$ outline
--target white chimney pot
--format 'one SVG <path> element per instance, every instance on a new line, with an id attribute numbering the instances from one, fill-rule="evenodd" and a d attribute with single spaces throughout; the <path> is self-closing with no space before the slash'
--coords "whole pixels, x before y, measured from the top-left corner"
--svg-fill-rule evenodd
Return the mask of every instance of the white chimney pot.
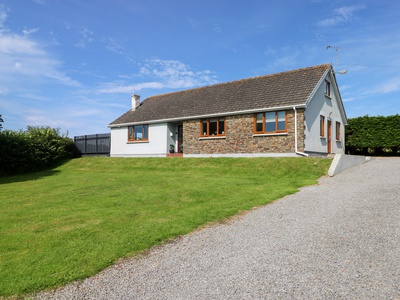
<path id="1" fill-rule="evenodd" d="M 135 94 L 132 94 L 131 101 L 132 99 L 132 111 L 135 111 L 136 109 L 140 104 L 140 96 Z"/>

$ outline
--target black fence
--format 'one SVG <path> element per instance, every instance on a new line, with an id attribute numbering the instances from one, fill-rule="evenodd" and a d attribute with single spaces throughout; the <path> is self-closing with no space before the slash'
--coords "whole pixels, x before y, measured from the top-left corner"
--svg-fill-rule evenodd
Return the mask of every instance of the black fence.
<path id="1" fill-rule="evenodd" d="M 104 134 L 99 134 L 79 136 L 75 136 L 74 139 L 75 144 L 79 150 L 83 155 L 97 155 L 106 156 L 110 155 L 110 144 L 111 138 L 109 133 Z"/>

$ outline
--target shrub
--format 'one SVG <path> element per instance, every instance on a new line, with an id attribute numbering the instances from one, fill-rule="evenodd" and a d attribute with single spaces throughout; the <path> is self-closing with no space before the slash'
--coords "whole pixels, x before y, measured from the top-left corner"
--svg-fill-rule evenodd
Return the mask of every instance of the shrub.
<path id="1" fill-rule="evenodd" d="M 400 115 L 386 116 L 388 117 L 378 116 L 372 117 L 367 115 L 367 116 L 349 119 L 346 128 L 346 152 L 349 154 L 376 155 L 400 155 Z"/>
<path id="2" fill-rule="evenodd" d="M 73 141 L 69 138 L 60 134 L 59 129 L 55 129 L 48 127 L 38 127 L 28 126 L 26 131 L 12 131 L 8 130 L 0 132 L 0 175 L 6 175 L 37 171 L 54 166 L 62 160 L 70 158 L 77 157 L 78 152 Z"/>

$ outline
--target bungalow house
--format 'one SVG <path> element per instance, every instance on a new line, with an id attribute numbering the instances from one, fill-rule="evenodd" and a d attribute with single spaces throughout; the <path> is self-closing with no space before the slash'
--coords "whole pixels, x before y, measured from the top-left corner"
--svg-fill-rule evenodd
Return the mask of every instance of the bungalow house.
<path id="1" fill-rule="evenodd" d="M 185 157 L 236 156 L 305 156 L 315 154 L 344 153 L 344 127 L 348 123 L 332 65 L 325 64 L 306 68 L 186 90 L 153 96 L 141 102 L 138 95 L 132 95 L 132 108 L 109 125 L 111 132 L 111 150 L 110 155 L 114 157 L 167 156 L 171 147 Z"/>

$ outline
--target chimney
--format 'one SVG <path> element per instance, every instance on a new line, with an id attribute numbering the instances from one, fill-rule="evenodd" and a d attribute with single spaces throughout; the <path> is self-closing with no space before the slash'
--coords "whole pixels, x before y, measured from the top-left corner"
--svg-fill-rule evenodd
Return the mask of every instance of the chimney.
<path id="1" fill-rule="evenodd" d="M 130 110 L 135 111 L 138 106 L 139 106 L 140 102 L 140 96 L 135 94 L 132 94 L 132 98 L 131 96 L 132 102 L 132 109 Z"/>

